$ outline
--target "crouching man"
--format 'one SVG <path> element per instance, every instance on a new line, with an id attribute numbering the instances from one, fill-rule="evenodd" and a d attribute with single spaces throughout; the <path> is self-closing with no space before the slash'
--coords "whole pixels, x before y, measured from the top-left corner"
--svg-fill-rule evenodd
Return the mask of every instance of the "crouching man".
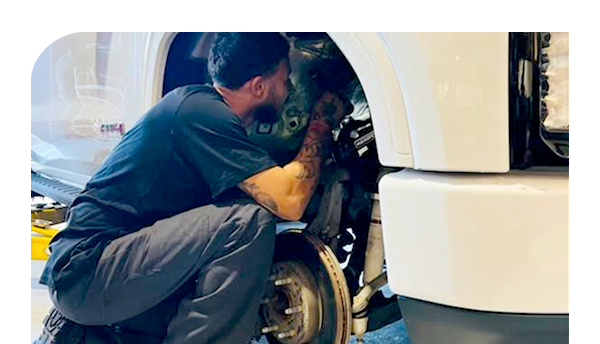
<path id="1" fill-rule="evenodd" d="M 283 167 L 277 166 L 265 151 L 248 141 L 244 127 L 256 120 L 275 122 L 289 91 L 289 43 L 278 33 L 219 33 L 210 52 L 208 66 L 214 85 L 189 85 L 171 91 L 142 117 L 110 154 L 69 209 L 67 228 L 53 239 L 50 256 L 40 281 L 48 286 L 55 307 L 46 319 L 44 331 L 36 343 L 237 343 L 247 343 L 254 333 L 261 298 L 271 265 L 275 235 L 275 217 L 294 221 L 301 217 L 318 181 L 321 162 L 329 147 L 332 124 L 346 114 L 343 102 L 332 93 L 326 91 L 316 103 L 302 148 L 294 160 Z"/>

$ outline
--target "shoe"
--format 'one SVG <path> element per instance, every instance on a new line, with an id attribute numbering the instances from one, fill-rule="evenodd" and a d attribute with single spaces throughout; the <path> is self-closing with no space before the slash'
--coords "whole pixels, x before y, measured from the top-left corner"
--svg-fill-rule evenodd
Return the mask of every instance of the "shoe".
<path id="1" fill-rule="evenodd" d="M 84 326 L 75 323 L 69 320 L 53 307 L 43 321 L 44 327 L 42 333 L 39 338 L 31 344 L 85 344 L 85 331 Z"/>

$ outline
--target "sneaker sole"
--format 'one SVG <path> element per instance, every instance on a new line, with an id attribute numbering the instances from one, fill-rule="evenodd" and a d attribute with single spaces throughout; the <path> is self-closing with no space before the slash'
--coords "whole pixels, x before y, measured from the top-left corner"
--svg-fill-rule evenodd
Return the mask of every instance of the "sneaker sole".
<path id="1" fill-rule="evenodd" d="M 44 327 L 39 339 L 34 342 L 36 344 L 84 344 L 85 335 L 83 326 L 77 324 L 65 318 L 59 311 L 54 308 L 52 308 L 49 314 L 44 319 L 43 323 Z"/>

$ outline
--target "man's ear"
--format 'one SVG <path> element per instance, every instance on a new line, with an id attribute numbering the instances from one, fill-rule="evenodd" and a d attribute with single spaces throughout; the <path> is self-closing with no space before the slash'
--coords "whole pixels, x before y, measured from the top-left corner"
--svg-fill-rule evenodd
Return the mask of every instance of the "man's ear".
<path id="1" fill-rule="evenodd" d="M 268 86 L 265 78 L 261 76 L 255 76 L 249 81 L 251 83 L 249 84 L 251 93 L 257 98 L 261 99 L 261 100 L 267 97 L 268 93 Z"/>

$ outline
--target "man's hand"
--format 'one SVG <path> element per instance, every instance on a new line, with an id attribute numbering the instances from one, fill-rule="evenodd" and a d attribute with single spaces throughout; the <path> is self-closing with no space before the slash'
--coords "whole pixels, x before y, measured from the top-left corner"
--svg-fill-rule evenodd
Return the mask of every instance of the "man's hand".
<path id="1" fill-rule="evenodd" d="M 281 218 L 288 220 L 299 220 L 302 216 L 307 205 L 317 185 L 320 174 L 322 161 L 330 154 L 331 138 L 331 127 L 338 122 L 348 113 L 349 109 L 342 99 L 333 93 L 327 92 L 322 95 L 314 106 L 307 132 L 301 148 L 295 159 L 284 167 L 274 167 L 253 175 L 239 184 L 240 188 L 256 200 L 260 204 Z"/>
<path id="2" fill-rule="evenodd" d="M 313 109 L 311 120 L 316 121 L 324 120 L 332 127 L 336 125 L 346 115 L 352 112 L 352 104 L 344 97 L 342 97 L 331 92 L 325 92 L 317 101 Z"/>

